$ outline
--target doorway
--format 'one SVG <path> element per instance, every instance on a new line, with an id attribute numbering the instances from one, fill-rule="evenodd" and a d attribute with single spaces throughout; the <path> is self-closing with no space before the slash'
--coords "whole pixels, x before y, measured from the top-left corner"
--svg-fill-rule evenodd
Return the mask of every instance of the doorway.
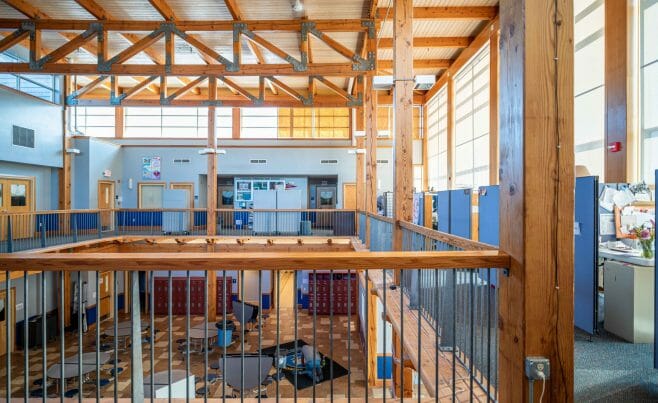
<path id="1" fill-rule="evenodd" d="M 101 231 L 112 231 L 114 228 L 114 215 L 112 210 L 115 208 L 115 185 L 114 181 L 98 181 L 98 208 L 100 211 Z"/>
<path id="2" fill-rule="evenodd" d="M 187 192 L 187 195 L 185 209 L 194 209 L 194 183 L 190 182 L 171 182 L 169 188 L 172 190 L 182 190 Z M 189 228 L 193 228 L 194 224 L 194 218 L 193 214 L 187 214 L 189 222 Z"/>
<path id="3" fill-rule="evenodd" d="M 6 306 L 6 290 L 0 291 L 0 356 L 7 354 L 7 338 L 12 336 L 11 334 L 7 335 L 7 329 L 15 329 L 16 317 L 15 288 L 10 288 L 10 301 L 9 306 Z M 11 351 L 9 352 L 14 352 L 14 340 L 10 338 L 9 343 Z M 7 327 L 8 314 L 10 308 L 11 310 L 11 322 Z"/>
<path id="4" fill-rule="evenodd" d="M 34 211 L 34 178 L 16 177 L 0 177 L 0 212 L 17 213 L 28 213 Z M 12 217 L 12 239 L 18 239 L 31 237 L 34 233 L 34 218 L 29 214 L 19 214 Z M 7 224 L 4 220 L 0 220 L 0 240 L 5 240 L 7 236 Z"/>
<path id="5" fill-rule="evenodd" d="M 278 276 L 279 286 L 279 295 L 276 295 L 276 288 L 273 289 L 274 296 L 274 305 L 284 309 L 288 308 L 292 309 L 297 301 L 295 280 L 294 271 L 280 271 Z M 275 279 L 275 287 L 276 287 L 276 277 Z"/>
<path id="6" fill-rule="evenodd" d="M 356 183 L 343 183 L 343 201 L 342 208 L 350 210 L 356 210 L 356 206 L 357 190 Z"/>

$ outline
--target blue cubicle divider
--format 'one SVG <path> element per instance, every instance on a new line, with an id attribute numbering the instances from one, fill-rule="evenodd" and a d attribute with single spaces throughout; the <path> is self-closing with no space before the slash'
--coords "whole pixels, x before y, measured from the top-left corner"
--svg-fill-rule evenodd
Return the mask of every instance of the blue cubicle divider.
<path id="1" fill-rule="evenodd" d="M 489 186 L 483 186 L 479 188 L 478 195 L 478 241 L 497 247 L 499 246 L 499 236 L 500 218 L 499 214 L 500 198 L 500 190 L 498 185 L 493 185 Z M 484 269 L 480 271 L 480 278 L 486 281 L 493 286 L 497 286 L 497 282 L 496 271 Z M 489 280 L 488 275 L 492 275 Z"/>
<path id="2" fill-rule="evenodd" d="M 450 191 L 441 191 L 436 194 L 437 215 L 438 225 L 438 230 L 447 233 L 451 233 L 450 212 Z"/>
<path id="3" fill-rule="evenodd" d="M 450 190 L 450 233 L 457 236 L 470 239 L 472 227 L 471 225 L 472 219 L 471 220 L 472 214 L 471 189 Z"/>
<path id="4" fill-rule="evenodd" d="M 576 327 L 590 334 L 597 332 L 598 302 L 598 247 L 599 225 L 599 209 L 598 200 L 599 190 L 598 177 L 594 176 L 576 178 L 575 195 L 574 252 L 574 322 Z"/>

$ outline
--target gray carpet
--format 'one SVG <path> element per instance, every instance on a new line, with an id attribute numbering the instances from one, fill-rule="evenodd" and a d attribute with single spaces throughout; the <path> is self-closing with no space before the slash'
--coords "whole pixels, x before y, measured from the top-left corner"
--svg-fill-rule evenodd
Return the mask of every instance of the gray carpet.
<path id="1" fill-rule="evenodd" d="M 576 330 L 575 345 L 575 402 L 658 402 L 658 370 L 653 370 L 653 344 L 631 344 L 601 330 L 601 334 L 593 337 L 590 342 L 588 336 Z"/>

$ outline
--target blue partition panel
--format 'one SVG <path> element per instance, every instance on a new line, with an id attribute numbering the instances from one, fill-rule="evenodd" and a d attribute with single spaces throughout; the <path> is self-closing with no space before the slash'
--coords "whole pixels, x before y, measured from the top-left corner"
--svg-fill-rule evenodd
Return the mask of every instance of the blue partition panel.
<path id="1" fill-rule="evenodd" d="M 450 190 L 450 233 L 457 236 L 470 239 L 471 237 L 471 189 Z"/>
<path id="2" fill-rule="evenodd" d="M 194 226 L 197 227 L 202 226 L 206 226 L 207 222 L 207 215 L 205 211 L 195 211 L 194 214 Z"/>
<path id="3" fill-rule="evenodd" d="M 576 327 L 590 334 L 594 334 L 597 330 L 597 323 L 598 301 L 597 297 L 598 279 L 598 243 L 599 225 L 598 196 L 599 190 L 598 177 L 589 176 L 576 178 L 575 201 L 574 247 L 574 322 Z"/>
<path id="4" fill-rule="evenodd" d="M 57 231 L 59 228 L 59 216 L 55 213 L 49 214 L 36 214 L 36 224 L 37 224 L 36 228 L 38 229 L 43 226 L 46 231 Z"/>
<path id="5" fill-rule="evenodd" d="M 498 185 L 484 186 L 479 188 L 478 197 L 478 241 L 497 247 L 499 246 L 499 236 L 500 218 L 499 214 L 500 198 L 500 190 Z M 497 279 L 495 270 L 488 270 L 484 269 L 480 271 L 480 277 L 493 286 L 497 286 Z M 491 275 L 490 279 L 487 277 Z"/>
<path id="6" fill-rule="evenodd" d="M 117 215 L 117 219 L 120 226 L 129 227 L 162 227 L 162 211 L 120 211 Z"/>
<path id="7" fill-rule="evenodd" d="M 450 233 L 450 191 L 441 191 L 436 194 L 437 202 L 437 210 L 438 226 L 438 230 L 442 232 Z"/>

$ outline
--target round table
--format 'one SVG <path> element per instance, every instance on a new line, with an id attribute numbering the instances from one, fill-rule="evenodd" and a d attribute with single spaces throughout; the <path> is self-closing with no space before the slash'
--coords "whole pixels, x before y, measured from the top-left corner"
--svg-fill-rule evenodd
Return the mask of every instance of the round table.
<path id="1" fill-rule="evenodd" d="M 172 398 L 185 398 L 186 382 L 185 382 L 187 375 L 185 370 L 171 370 L 171 386 Z M 164 395 L 157 397 L 168 397 L 169 387 L 169 375 L 167 371 L 163 371 L 153 374 L 153 388 L 157 395 L 158 389 L 164 389 Z M 144 377 L 144 397 L 151 397 L 151 376 Z M 189 389 L 190 397 L 194 397 L 195 387 L 194 374 L 190 372 Z"/>
<path id="2" fill-rule="evenodd" d="M 126 343 L 126 339 L 131 336 L 132 332 L 132 327 L 117 327 L 115 335 L 115 331 L 114 327 L 110 327 L 112 328 L 107 329 L 102 332 L 103 335 L 109 337 L 114 337 L 119 338 L 122 342 L 122 351 L 125 351 L 127 348 Z M 142 327 L 141 333 L 144 333 L 146 331 L 146 327 Z"/>
<path id="3" fill-rule="evenodd" d="M 62 370 L 62 365 L 58 364 L 55 364 L 48 368 L 46 375 L 50 378 L 57 379 L 65 378 L 64 379 L 77 377 L 79 374 L 79 367 L 77 362 L 73 363 L 65 362 Z M 95 371 L 96 369 L 95 364 L 82 364 L 82 374 L 83 376 Z"/>

